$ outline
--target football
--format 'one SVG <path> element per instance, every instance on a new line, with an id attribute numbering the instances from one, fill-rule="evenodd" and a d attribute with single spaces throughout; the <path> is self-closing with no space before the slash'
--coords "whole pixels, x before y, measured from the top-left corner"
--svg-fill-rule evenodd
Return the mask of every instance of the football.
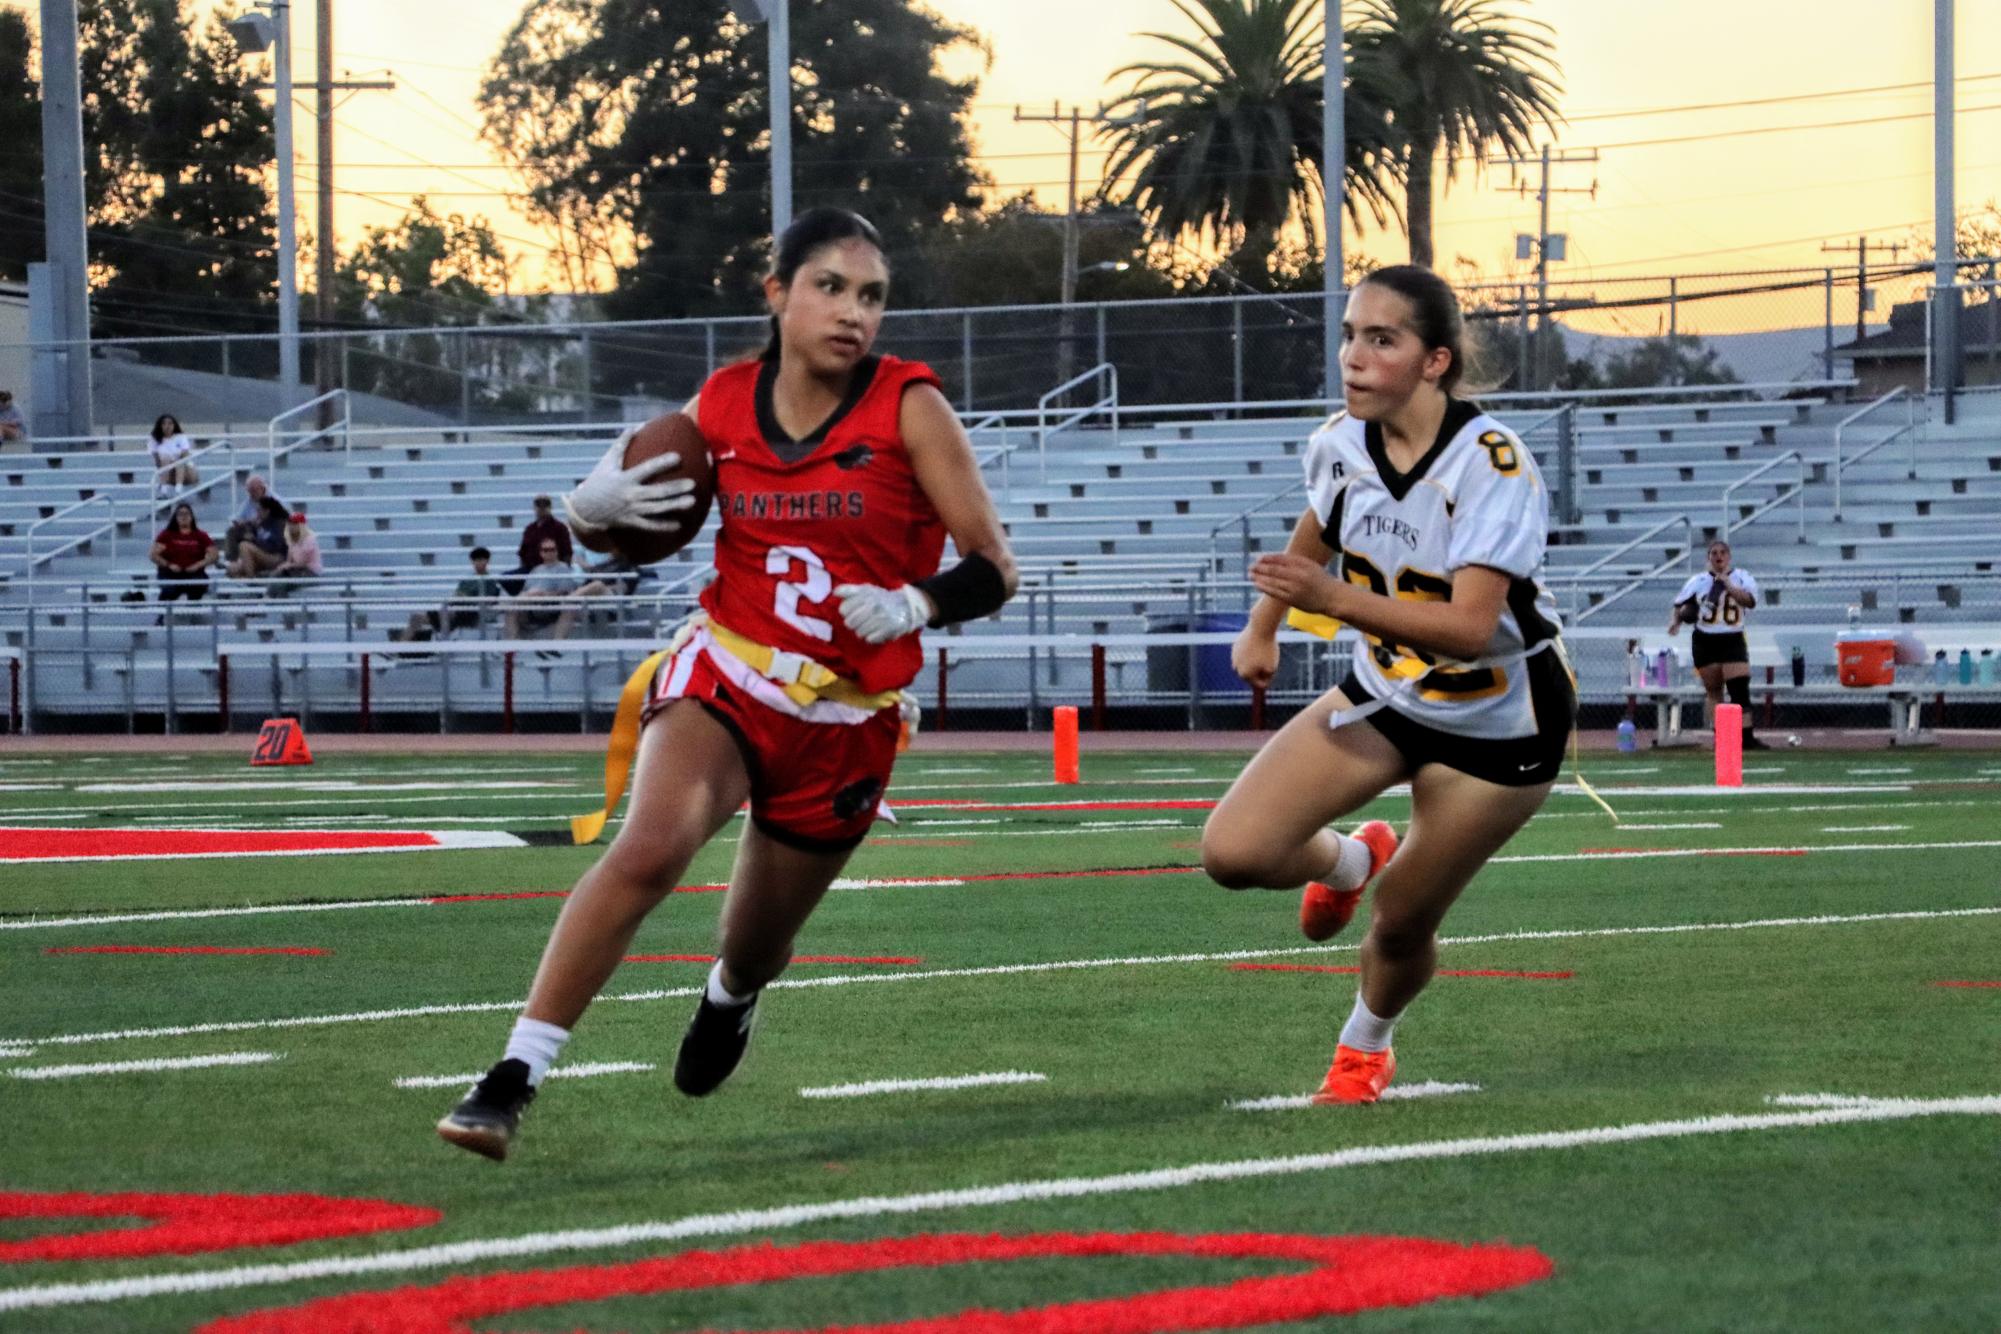
<path id="1" fill-rule="evenodd" d="M 650 420 L 635 432 L 627 444 L 622 463 L 627 469 L 666 453 L 678 453 L 680 461 L 676 468 L 650 480 L 658 482 L 681 477 L 695 482 L 695 507 L 676 513 L 680 525 L 674 532 L 658 532 L 629 528 L 613 528 L 605 535 L 612 551 L 636 565 L 652 564 L 674 554 L 693 541 L 705 521 L 713 500 L 714 480 L 708 446 L 694 421 L 678 409 Z"/>
<path id="2" fill-rule="evenodd" d="M 1700 604 L 1698 599 L 1692 597 L 1681 603 L 1677 604 L 1677 617 L 1680 622 L 1692 625 L 1698 621 L 1700 614 Z"/>

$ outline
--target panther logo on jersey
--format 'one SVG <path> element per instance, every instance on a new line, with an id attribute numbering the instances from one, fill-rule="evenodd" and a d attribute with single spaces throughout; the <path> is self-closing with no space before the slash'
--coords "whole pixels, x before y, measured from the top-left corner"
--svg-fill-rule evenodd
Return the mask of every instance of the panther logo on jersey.
<path id="1" fill-rule="evenodd" d="M 833 807 L 836 818 L 843 821 L 851 820 L 872 809 L 881 793 L 883 785 L 880 779 L 871 777 L 857 781 L 842 788 L 834 796 Z"/>
<path id="2" fill-rule="evenodd" d="M 835 455 L 832 461 L 843 471 L 852 471 L 863 467 L 870 463 L 875 455 L 873 451 L 867 444 L 856 444 Z"/>

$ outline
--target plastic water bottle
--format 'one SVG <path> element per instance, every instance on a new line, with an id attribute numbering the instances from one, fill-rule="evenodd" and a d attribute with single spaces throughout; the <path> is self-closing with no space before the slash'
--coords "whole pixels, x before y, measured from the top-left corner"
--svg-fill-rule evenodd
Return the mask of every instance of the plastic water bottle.
<path id="1" fill-rule="evenodd" d="M 1637 750 L 1636 729 L 1632 719 L 1622 719 L 1618 725 L 1617 730 L 1617 748 L 1620 752 L 1631 753 Z"/>
<path id="2" fill-rule="evenodd" d="M 1997 684 L 1997 660 L 1992 648 L 1982 650 L 1978 663 L 1978 673 L 1979 681 L 1982 686 L 1993 686 Z"/>
<path id="3" fill-rule="evenodd" d="M 1969 649 L 1962 648 L 1958 662 L 1958 682 L 1963 685 L 1972 685 L 1974 677 L 1974 670 L 1972 654 Z"/>
<path id="4" fill-rule="evenodd" d="M 1673 656 L 1669 650 L 1663 648 L 1657 655 L 1656 665 L 1658 686 L 1664 689 L 1670 687 Z"/>
<path id="5" fill-rule="evenodd" d="M 1936 685 L 1945 685 L 1950 681 L 1951 673 L 1951 668 L 1944 650 L 1937 650 L 1932 665 L 1932 682 Z"/>
<path id="6" fill-rule="evenodd" d="M 1847 609 L 1847 621 L 1848 629 L 1852 632 L 1858 630 L 1861 613 L 1861 607 L 1851 604 Z"/>
<path id="7" fill-rule="evenodd" d="M 1644 654 L 1640 652 L 1637 643 L 1631 643 L 1627 650 L 1627 682 L 1631 688 L 1644 688 L 1647 684 L 1647 665 Z"/>

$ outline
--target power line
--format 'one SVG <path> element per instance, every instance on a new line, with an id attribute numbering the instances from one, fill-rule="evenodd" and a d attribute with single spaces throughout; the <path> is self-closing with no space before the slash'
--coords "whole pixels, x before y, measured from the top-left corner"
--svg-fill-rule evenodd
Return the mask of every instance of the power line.
<path id="1" fill-rule="evenodd" d="M 1661 115 L 1775 105 L 1793 102 L 1916 90 L 1933 90 L 1934 81 L 1924 81 L 1860 88 L 1830 90 L 1719 102 L 1631 110 L 1588 113 L 1564 117 L 1567 123 L 1637 118 Z M 2001 79 L 2001 72 L 1956 77 L 1954 83 L 1968 83 Z"/>

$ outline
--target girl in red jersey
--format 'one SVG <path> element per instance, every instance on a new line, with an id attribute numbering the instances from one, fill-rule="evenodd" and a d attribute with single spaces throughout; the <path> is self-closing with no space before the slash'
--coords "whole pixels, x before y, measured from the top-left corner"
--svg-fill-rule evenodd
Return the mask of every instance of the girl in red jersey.
<path id="1" fill-rule="evenodd" d="M 716 581 L 702 594 L 702 611 L 659 668 L 647 700 L 628 817 L 605 854 L 577 883 L 558 920 L 503 1058 L 437 1126 L 443 1139 L 495 1159 L 504 1158 L 522 1112 L 587 1006 L 607 982 L 644 918 L 676 885 L 696 852 L 749 801 L 751 807 L 722 911 L 720 951 L 676 1058 L 674 1082 L 689 1097 L 713 1092 L 741 1060 L 760 990 L 785 969 L 797 933 L 868 830 L 889 777 L 899 728 L 899 693 L 921 667 L 920 629 L 991 615 L 1014 592 L 1014 561 L 966 435 L 928 366 L 870 352 L 884 313 L 889 277 L 875 228 L 852 212 L 821 208 L 802 215 L 784 232 L 766 289 L 774 335 L 762 357 L 718 370 L 686 408 L 707 441 L 716 478 Z M 669 456 L 624 470 L 622 438 L 564 503 L 579 538 L 594 547 L 611 527 L 673 528 L 691 484 L 651 480 L 677 463 Z M 938 570 L 947 534 L 962 559 Z"/>

